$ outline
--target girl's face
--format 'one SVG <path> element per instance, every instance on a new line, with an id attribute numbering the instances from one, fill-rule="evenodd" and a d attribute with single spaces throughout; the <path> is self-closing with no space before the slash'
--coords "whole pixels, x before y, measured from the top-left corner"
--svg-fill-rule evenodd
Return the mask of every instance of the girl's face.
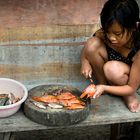
<path id="1" fill-rule="evenodd" d="M 122 46 L 126 45 L 130 38 L 132 34 L 132 31 L 131 33 L 126 30 L 126 28 L 124 31 L 118 22 L 114 22 L 109 28 L 106 33 L 107 37 L 112 45 L 118 47 L 124 47 Z"/>

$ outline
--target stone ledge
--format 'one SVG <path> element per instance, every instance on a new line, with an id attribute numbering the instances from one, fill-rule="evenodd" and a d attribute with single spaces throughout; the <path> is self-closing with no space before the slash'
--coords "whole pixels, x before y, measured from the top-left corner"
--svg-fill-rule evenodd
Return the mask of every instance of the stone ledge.
<path id="1" fill-rule="evenodd" d="M 135 122 L 140 121 L 140 112 L 138 113 L 131 113 L 124 104 L 122 100 L 119 97 L 106 95 L 102 95 L 99 99 L 93 100 L 92 99 L 91 110 L 90 114 L 87 118 L 87 119 L 80 123 L 73 125 L 67 126 L 68 129 L 69 128 L 78 128 L 88 126 L 102 125 L 109 124 L 121 123 L 128 122 Z M 37 130 L 53 130 L 54 132 L 54 129 L 59 130 L 57 129 L 62 129 L 67 128 L 65 127 L 61 126 L 57 127 L 53 127 L 41 125 L 30 120 L 24 115 L 22 110 L 21 110 L 12 116 L 7 118 L 2 118 L 0 122 L 0 133 L 5 132 L 15 132 Z"/>

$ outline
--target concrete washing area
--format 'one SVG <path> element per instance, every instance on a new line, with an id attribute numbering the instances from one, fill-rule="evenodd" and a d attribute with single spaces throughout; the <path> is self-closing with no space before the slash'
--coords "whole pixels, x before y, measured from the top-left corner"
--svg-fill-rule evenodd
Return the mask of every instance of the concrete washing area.
<path id="1" fill-rule="evenodd" d="M 6 0 L 4 1 L 0 1 L 0 76 L 16 79 L 26 85 L 29 90 L 36 86 L 46 84 L 62 84 L 71 85 L 81 90 L 85 88 L 90 83 L 80 75 L 80 54 L 85 42 L 96 30 L 100 28 L 99 16 L 101 8 L 106 0 L 38 0 Z M 91 111 L 86 120 L 78 124 L 65 127 L 55 127 L 45 126 L 34 122 L 28 119 L 21 110 L 11 117 L 0 119 L 0 140 L 67 140 L 87 140 L 85 139 L 94 140 L 123 140 L 121 139 L 130 140 L 140 140 L 140 134 L 139 136 L 140 129 L 139 125 L 140 117 L 140 113 L 130 113 L 119 97 L 104 95 L 98 99 L 92 100 Z"/>

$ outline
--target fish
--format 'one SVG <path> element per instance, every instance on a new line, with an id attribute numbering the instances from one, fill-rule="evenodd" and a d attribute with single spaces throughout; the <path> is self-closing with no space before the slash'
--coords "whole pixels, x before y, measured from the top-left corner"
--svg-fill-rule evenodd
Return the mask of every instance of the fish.
<path id="1" fill-rule="evenodd" d="M 64 92 L 59 95 L 57 95 L 57 99 L 61 100 L 62 99 L 68 99 L 66 100 L 71 99 L 77 97 L 75 96 L 71 93 L 69 92 Z"/>
<path id="2" fill-rule="evenodd" d="M 93 98 L 93 94 L 94 95 L 96 90 L 96 86 L 94 84 L 90 84 L 89 86 L 85 88 L 80 96 L 80 98 L 84 98 L 86 95 L 88 99 L 89 96 L 89 98 Z"/>
<path id="3" fill-rule="evenodd" d="M 33 96 L 32 99 L 38 102 L 50 103 L 54 102 L 58 103 L 58 100 L 56 96 L 52 95 L 46 95 L 42 96 L 38 97 L 40 96 Z"/>
<path id="4" fill-rule="evenodd" d="M 0 106 L 2 106 L 6 105 L 6 101 L 7 102 L 9 98 L 8 99 L 8 94 L 0 94 Z"/>
<path id="5" fill-rule="evenodd" d="M 37 107 L 43 109 L 47 109 L 47 106 L 40 102 L 38 102 L 30 100 L 30 102 L 36 106 Z"/>
<path id="6" fill-rule="evenodd" d="M 74 110 L 81 109 L 85 108 L 85 106 L 80 104 L 71 104 L 71 106 L 64 107 L 69 110 Z"/>
<path id="7" fill-rule="evenodd" d="M 19 101 L 20 100 L 22 99 L 18 97 L 14 97 L 16 98 L 13 100 L 13 103 L 15 103 Z"/>
<path id="8" fill-rule="evenodd" d="M 63 105 L 61 105 L 57 103 L 49 103 L 48 106 L 55 109 L 59 109 L 63 108 Z"/>
<path id="9" fill-rule="evenodd" d="M 9 101 L 8 99 L 9 104 L 13 104 L 15 99 L 15 97 L 13 93 L 9 93 L 8 95 Z"/>
<path id="10" fill-rule="evenodd" d="M 68 106 L 69 104 L 69 100 L 65 99 L 59 99 L 59 103 L 64 106 Z"/>
<path id="11" fill-rule="evenodd" d="M 50 95 L 36 96 L 32 96 L 33 103 L 40 108 L 46 109 L 46 107 L 49 107 L 53 109 L 61 109 L 63 108 L 71 110 L 77 109 L 81 109 L 85 107 L 86 106 L 85 101 L 84 103 L 81 99 L 77 99 L 79 98 L 68 91 L 60 93 L 59 93 L 55 95 Z"/>
<path id="12" fill-rule="evenodd" d="M 86 104 L 82 101 L 76 98 L 71 98 L 73 99 L 70 99 L 68 104 L 70 105 L 73 104 L 79 104 L 84 105 Z"/>
<path id="13" fill-rule="evenodd" d="M 21 99 L 18 97 L 14 97 L 16 96 L 12 93 L 8 93 L 10 94 L 0 94 L 0 106 L 3 106 L 13 104 L 19 101 Z"/>
<path id="14" fill-rule="evenodd" d="M 59 100 L 59 103 L 63 105 L 64 106 L 71 106 L 71 104 L 79 104 L 84 105 L 86 104 L 82 101 L 76 98 L 74 98 L 67 100 L 68 99 L 63 99 Z"/>

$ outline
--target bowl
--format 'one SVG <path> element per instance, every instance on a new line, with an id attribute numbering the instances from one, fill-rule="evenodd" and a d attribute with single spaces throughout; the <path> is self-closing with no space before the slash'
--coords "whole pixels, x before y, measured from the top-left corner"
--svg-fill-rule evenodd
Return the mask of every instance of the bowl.
<path id="1" fill-rule="evenodd" d="M 9 105 L 1 106 L 0 107 L 0 118 L 5 117 L 11 116 L 12 115 L 16 113 L 20 108 L 22 103 L 27 99 L 28 95 L 28 91 L 25 86 L 21 83 L 13 79 L 5 78 L 0 78 L 0 94 L 4 94 L 2 93 L 6 94 L 13 93 L 14 95 L 15 96 L 20 98 L 21 99 L 17 102 Z"/>

